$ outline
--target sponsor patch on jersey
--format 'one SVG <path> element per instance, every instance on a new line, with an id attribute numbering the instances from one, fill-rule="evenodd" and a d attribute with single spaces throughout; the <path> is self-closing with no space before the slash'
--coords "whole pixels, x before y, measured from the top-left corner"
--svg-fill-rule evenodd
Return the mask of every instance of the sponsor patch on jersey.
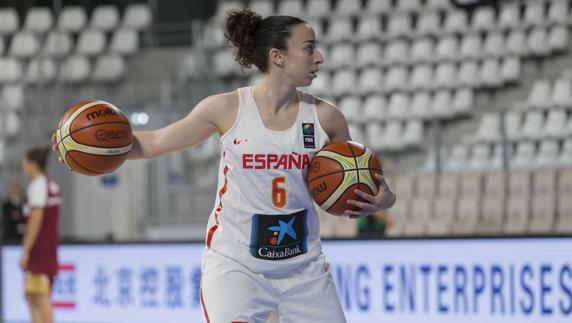
<path id="1" fill-rule="evenodd" d="M 252 226 L 250 252 L 256 258 L 268 260 L 280 260 L 292 258 L 307 253 L 307 210 L 303 210 L 292 214 L 266 215 L 260 214 L 253 215 L 252 222 Z"/>
<path id="2" fill-rule="evenodd" d="M 316 147 L 315 143 L 314 124 L 312 123 L 302 123 L 302 128 L 303 140 L 304 148 L 314 148 Z"/>

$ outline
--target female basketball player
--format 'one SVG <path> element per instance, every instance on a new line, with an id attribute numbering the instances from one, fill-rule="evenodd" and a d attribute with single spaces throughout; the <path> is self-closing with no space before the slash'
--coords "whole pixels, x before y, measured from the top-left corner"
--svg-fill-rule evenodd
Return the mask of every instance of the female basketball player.
<path id="1" fill-rule="evenodd" d="M 197 145 L 215 133 L 219 133 L 222 150 L 216 202 L 208 224 L 203 265 L 201 299 L 206 322 L 213 323 L 247 322 L 252 323 L 266 322 L 271 312 L 283 323 L 342 323 L 345 319 L 328 266 L 322 253 L 319 235 L 319 219 L 304 179 L 310 157 L 329 142 L 351 140 L 345 117 L 331 104 L 297 89 L 311 84 L 324 60 L 319 50 L 313 28 L 301 19 L 289 16 L 273 16 L 263 19 L 251 10 L 228 12 L 225 36 L 236 49 L 236 60 L 244 69 L 255 65 L 263 75 L 258 85 L 211 96 L 199 103 L 185 118 L 156 131 L 135 132 L 133 146 L 128 159 L 150 158 Z M 381 176 L 379 193 L 374 196 L 361 191 L 355 192 L 364 200 L 347 202 L 362 209 L 356 211 L 346 211 L 347 216 L 358 217 L 391 207 L 395 201 L 395 196 Z"/>
<path id="2" fill-rule="evenodd" d="M 39 323 L 54 322 L 50 297 L 52 284 L 57 273 L 58 267 L 57 259 L 59 207 L 61 203 L 60 191 L 56 183 L 49 180 L 45 175 L 45 170 L 48 160 L 49 148 L 38 148 L 28 151 L 22 161 L 23 172 L 31 181 L 28 186 L 26 200 L 24 204 L 24 213 L 27 223 L 23 241 L 20 265 L 25 274 L 25 296 L 30 308 L 33 323 Z"/>

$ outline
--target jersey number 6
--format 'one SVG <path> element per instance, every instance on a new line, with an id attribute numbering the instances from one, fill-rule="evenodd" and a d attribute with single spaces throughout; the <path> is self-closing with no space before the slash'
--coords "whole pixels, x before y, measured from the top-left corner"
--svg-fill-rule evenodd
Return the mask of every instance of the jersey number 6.
<path id="1" fill-rule="evenodd" d="M 287 193 L 284 183 L 285 185 L 286 178 L 282 176 L 281 177 L 277 177 L 273 179 L 272 184 L 272 202 L 274 206 L 278 208 L 283 208 L 286 204 L 286 199 L 287 201 L 286 193 Z"/>

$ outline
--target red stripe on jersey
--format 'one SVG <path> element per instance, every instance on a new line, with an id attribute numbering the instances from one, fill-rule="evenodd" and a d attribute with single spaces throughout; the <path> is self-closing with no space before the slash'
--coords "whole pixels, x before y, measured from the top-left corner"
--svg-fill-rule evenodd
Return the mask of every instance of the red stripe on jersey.
<path id="1" fill-rule="evenodd" d="M 210 321 L 206 307 L 204 302 L 202 288 L 200 290 L 200 300 L 203 310 L 205 318 L 207 322 L 208 323 L 210 323 Z"/>
<path id="2" fill-rule="evenodd" d="M 222 188 L 220 189 L 219 194 L 219 204 L 215 211 L 215 225 L 214 225 L 209 229 L 206 243 L 208 248 L 210 248 L 212 240 L 213 237 L 218 228 L 220 223 L 219 222 L 218 217 L 223 208 L 222 199 L 223 195 L 226 193 L 227 189 L 228 182 L 227 179 L 227 174 L 229 170 L 229 166 L 225 166 L 223 171 L 224 177 L 224 184 Z"/>

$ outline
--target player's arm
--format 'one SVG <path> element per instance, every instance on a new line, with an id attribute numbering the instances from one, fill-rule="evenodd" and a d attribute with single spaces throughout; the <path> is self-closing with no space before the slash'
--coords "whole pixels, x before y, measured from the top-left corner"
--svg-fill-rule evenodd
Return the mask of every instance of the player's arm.
<path id="1" fill-rule="evenodd" d="M 228 129 L 227 121 L 231 107 L 238 105 L 235 92 L 211 96 L 198 103 L 186 117 L 158 130 L 150 131 L 141 131 L 133 133 L 133 145 L 127 159 L 143 159 L 155 157 L 166 153 L 175 151 L 194 146 L 205 140 L 217 131 L 222 134 Z"/>
<path id="2" fill-rule="evenodd" d="M 22 256 L 20 261 L 20 265 L 22 270 L 26 270 L 29 256 L 31 250 L 35 243 L 40 231 L 42 224 L 43 220 L 44 212 L 42 208 L 32 208 L 31 212 L 28 219 L 25 232 L 23 239 L 22 250 Z"/>
<path id="3" fill-rule="evenodd" d="M 372 195 L 358 189 L 354 192 L 365 201 L 348 200 L 348 204 L 362 208 L 356 211 L 345 210 L 346 215 L 354 218 L 373 214 L 379 211 L 387 209 L 394 205 L 396 201 L 396 196 L 389 187 L 383 176 L 376 174 L 376 177 L 380 183 L 379 189 L 377 195 Z M 330 138 L 330 142 L 351 140 L 348 125 L 346 120 L 342 113 L 332 104 L 326 101 L 320 100 L 317 103 L 317 111 L 319 120 L 322 127 Z"/>
<path id="4" fill-rule="evenodd" d="M 351 140 L 351 138 L 348 127 L 348 124 L 343 114 L 331 103 L 327 101 L 321 99 L 317 99 L 316 106 L 317 104 L 317 110 L 318 118 L 322 127 L 330 139 L 330 142 L 343 141 L 347 141 Z"/>

